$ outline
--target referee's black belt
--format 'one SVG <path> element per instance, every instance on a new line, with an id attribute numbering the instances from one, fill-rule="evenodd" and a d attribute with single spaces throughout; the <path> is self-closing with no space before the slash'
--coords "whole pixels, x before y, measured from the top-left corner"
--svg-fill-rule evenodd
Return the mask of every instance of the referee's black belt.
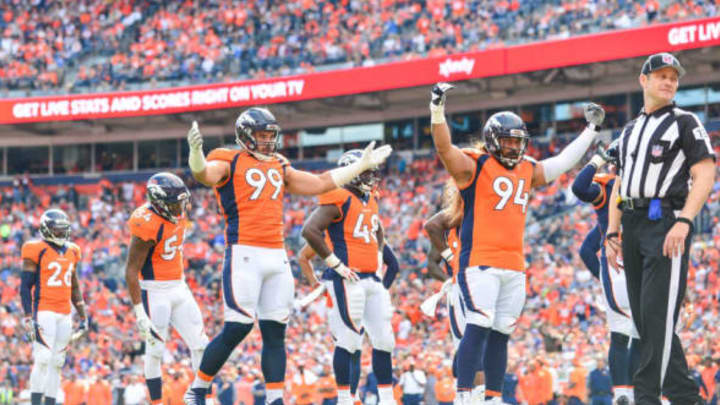
<path id="1" fill-rule="evenodd" d="M 631 198 L 629 199 L 623 199 L 619 205 L 619 208 L 623 210 L 647 210 L 650 206 L 652 199 L 648 198 Z M 684 207 L 684 202 L 676 199 L 659 199 L 661 208 L 673 210 L 680 210 Z"/>

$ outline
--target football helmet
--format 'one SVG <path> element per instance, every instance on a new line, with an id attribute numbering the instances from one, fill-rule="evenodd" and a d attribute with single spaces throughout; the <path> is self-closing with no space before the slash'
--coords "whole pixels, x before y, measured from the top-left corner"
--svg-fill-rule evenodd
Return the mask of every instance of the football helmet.
<path id="1" fill-rule="evenodd" d="M 274 116 L 267 108 L 252 107 L 242 112 L 238 117 L 235 124 L 236 143 L 244 148 L 259 160 L 267 160 L 272 158 L 279 148 L 280 133 L 281 129 Z M 259 141 L 256 136 L 255 133 L 261 131 L 270 131 L 275 134 L 271 141 Z"/>
<path id="2" fill-rule="evenodd" d="M 150 177 L 147 183 L 147 198 L 153 209 L 161 216 L 171 222 L 176 223 L 178 219 L 184 215 L 185 205 L 190 196 L 190 192 L 182 180 L 177 176 L 168 172 L 160 172 Z"/>
<path id="3" fill-rule="evenodd" d="M 363 172 L 352 180 L 348 185 L 357 189 L 363 193 L 370 193 L 380 180 L 380 171 L 376 168 L 374 169 L 369 169 Z M 353 149 L 345 152 L 338 160 L 338 166 L 347 166 L 361 159 L 364 151 L 360 149 Z"/>
<path id="4" fill-rule="evenodd" d="M 528 145 L 529 139 L 529 135 L 526 126 L 520 117 L 514 113 L 509 111 L 503 111 L 494 114 L 488 119 L 483 129 L 483 140 L 487 151 L 499 161 L 505 167 L 511 169 L 521 162 Z M 519 147 L 507 147 L 503 148 L 500 141 L 504 138 L 520 139 Z"/>
<path id="5" fill-rule="evenodd" d="M 60 209 L 49 209 L 42 214 L 40 221 L 40 236 L 46 241 L 59 246 L 64 246 L 69 239 L 71 226 L 68 215 Z"/>

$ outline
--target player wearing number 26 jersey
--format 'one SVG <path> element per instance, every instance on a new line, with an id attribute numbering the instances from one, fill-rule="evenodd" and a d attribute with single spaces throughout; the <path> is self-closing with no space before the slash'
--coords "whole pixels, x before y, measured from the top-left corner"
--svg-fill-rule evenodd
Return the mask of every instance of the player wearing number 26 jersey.
<path id="1" fill-rule="evenodd" d="M 30 378 L 31 404 L 36 405 L 41 404 L 44 396 L 44 403 L 54 405 L 60 382 L 60 370 L 64 363 L 66 350 L 72 336 L 71 301 L 82 319 L 81 329 L 87 331 L 87 321 L 76 271 L 81 258 L 80 247 L 69 241 L 70 225 L 68 216 L 60 209 L 50 209 L 43 214 L 40 221 L 40 234 L 42 239 L 29 241 L 23 244 L 21 251 L 23 262 L 21 293 L 22 303 L 25 314 L 23 322 L 27 335 L 33 343 L 33 355 L 34 361 Z"/>
<path id="2" fill-rule="evenodd" d="M 171 325 L 178 332 L 190 350 L 193 368 L 197 369 L 208 339 L 204 331 L 202 314 L 189 288 L 185 282 L 183 258 L 183 245 L 188 224 L 188 219 L 185 210 L 190 194 L 182 180 L 174 174 L 163 172 L 153 175 L 147 182 L 147 203 L 135 210 L 127 222 L 132 238 L 130 244 L 126 276 L 131 299 L 133 303 L 140 333 L 146 342 L 144 373 L 152 405 L 162 403 L 162 358 Z"/>
<path id="3" fill-rule="evenodd" d="M 460 237 L 461 252 L 459 261 L 458 282 L 466 309 L 466 328 L 458 349 L 458 402 L 462 405 L 471 403 L 472 382 L 479 364 L 483 364 L 486 378 L 486 399 L 500 401 L 507 360 L 507 343 L 524 306 L 525 296 L 524 229 L 530 190 L 553 180 L 574 166 L 582 157 L 597 134 L 596 128 L 604 120 L 604 110 L 595 104 L 586 105 L 585 114 L 590 126 L 558 155 L 537 163 L 523 156 L 530 138 L 526 126 L 520 117 L 509 111 L 498 112 L 489 117 L 483 129 L 483 147 L 478 151 L 463 151 L 451 144 L 449 128 L 445 122 L 444 107 L 446 92 L 454 86 L 439 82 L 432 90 L 430 107 L 432 136 L 440 158 L 459 188 L 464 208 Z M 478 355 L 477 347 L 486 349 Z"/>
<path id="4" fill-rule="evenodd" d="M 283 199 L 285 192 L 308 195 L 317 195 L 331 190 L 348 182 L 361 172 L 382 163 L 392 150 L 388 145 L 373 150 L 373 143 L 363 152 L 363 158 L 354 165 L 317 175 L 296 170 L 278 152 L 280 128 L 273 114 L 267 109 L 253 107 L 240 114 L 235 124 L 236 142 L 240 149 L 215 149 L 206 158 L 202 149 L 203 139 L 196 122 L 187 134 L 190 150 L 188 162 L 194 177 L 201 183 L 213 188 L 224 219 L 226 244 L 223 268 L 224 329 L 212 340 L 205 351 L 197 376 L 185 398 L 186 404 L 201 404 L 211 381 L 235 348 L 251 330 L 257 318 L 263 340 L 262 367 L 267 389 L 266 402 L 273 405 L 282 404 L 286 360 L 284 336 L 294 297 L 294 282 L 284 247 L 283 222 Z"/>

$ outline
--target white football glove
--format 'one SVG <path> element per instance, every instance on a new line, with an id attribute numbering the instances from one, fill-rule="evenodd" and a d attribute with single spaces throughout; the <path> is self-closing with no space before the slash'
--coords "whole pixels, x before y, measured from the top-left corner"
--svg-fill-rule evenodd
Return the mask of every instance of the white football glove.
<path id="1" fill-rule="evenodd" d="M 441 252 L 441 255 L 442 257 L 448 265 L 450 265 L 454 258 L 454 255 L 451 249 L 449 248 L 447 248 Z"/>
<path id="2" fill-rule="evenodd" d="M 450 290 L 452 283 L 452 279 L 447 279 L 443 284 L 440 290 L 431 296 L 423 302 L 420 306 L 422 312 L 429 317 L 434 317 L 437 305 L 440 299 L 447 294 Z"/>
<path id="3" fill-rule="evenodd" d="M 189 148 L 188 164 L 192 172 L 202 172 L 206 166 L 206 162 L 202 147 L 203 145 L 203 137 L 199 130 L 197 121 L 193 121 L 191 128 L 188 132 L 187 137 Z"/>
<path id="4" fill-rule="evenodd" d="M 441 124 L 446 122 L 444 109 L 446 97 L 446 92 L 454 87 L 452 84 L 444 82 L 439 82 L 432 87 L 431 94 L 430 110 L 431 112 L 431 124 Z"/>
<path id="5" fill-rule="evenodd" d="M 21 322 L 24 334 L 30 342 L 34 342 L 36 338 L 35 323 L 34 319 L 29 316 L 25 316 L 27 317 L 22 318 Z"/>
<path id="6" fill-rule="evenodd" d="M 588 103 L 584 105 L 584 114 L 589 127 L 594 130 L 598 130 L 602 124 L 604 120 L 605 116 L 605 112 L 603 108 L 599 105 L 594 103 Z"/>
<path id="7" fill-rule="evenodd" d="M 152 344 L 158 342 L 164 342 L 164 340 L 152 323 L 145 311 L 142 304 L 138 304 L 134 306 L 134 311 L 136 316 L 138 329 L 141 337 Z"/>
<path id="8" fill-rule="evenodd" d="M 360 281 L 357 274 L 343 263 L 340 260 L 333 252 L 329 256 L 324 259 L 327 265 L 336 272 L 342 277 L 352 282 Z"/>
<path id="9" fill-rule="evenodd" d="M 341 187 L 351 181 L 357 176 L 369 169 L 374 169 L 379 165 L 383 164 L 392 151 L 392 146 L 388 145 L 384 145 L 374 150 L 375 140 L 365 148 L 361 157 L 359 160 L 349 165 L 341 167 L 328 171 L 337 187 Z"/>

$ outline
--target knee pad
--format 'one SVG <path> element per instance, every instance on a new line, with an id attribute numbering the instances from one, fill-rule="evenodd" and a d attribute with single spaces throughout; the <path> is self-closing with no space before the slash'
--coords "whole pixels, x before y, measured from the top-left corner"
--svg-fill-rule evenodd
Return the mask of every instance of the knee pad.
<path id="1" fill-rule="evenodd" d="M 53 355 L 50 364 L 52 366 L 59 369 L 63 367 L 65 360 L 66 356 L 66 352 L 64 350 L 63 352 L 57 353 Z"/>
<path id="2" fill-rule="evenodd" d="M 285 333 L 286 325 L 279 322 L 268 320 L 260 320 L 259 323 L 263 343 L 263 347 L 267 348 L 280 347 L 284 347 L 285 343 Z"/>
<path id="3" fill-rule="evenodd" d="M 494 322 L 492 329 L 500 333 L 505 335 L 509 335 L 515 330 L 517 323 L 517 318 L 513 316 L 499 315 Z"/>
<path id="4" fill-rule="evenodd" d="M 372 339 L 371 343 L 373 348 L 380 351 L 392 352 L 395 346 L 395 339 L 394 334 L 391 327 L 384 328 L 384 329 L 380 335 Z M 362 340 L 360 339 L 360 345 Z"/>
<path id="5" fill-rule="evenodd" d="M 38 344 L 35 348 L 33 356 L 34 356 L 34 363 L 43 366 L 47 366 L 51 363 L 53 355 L 49 348 Z"/>

